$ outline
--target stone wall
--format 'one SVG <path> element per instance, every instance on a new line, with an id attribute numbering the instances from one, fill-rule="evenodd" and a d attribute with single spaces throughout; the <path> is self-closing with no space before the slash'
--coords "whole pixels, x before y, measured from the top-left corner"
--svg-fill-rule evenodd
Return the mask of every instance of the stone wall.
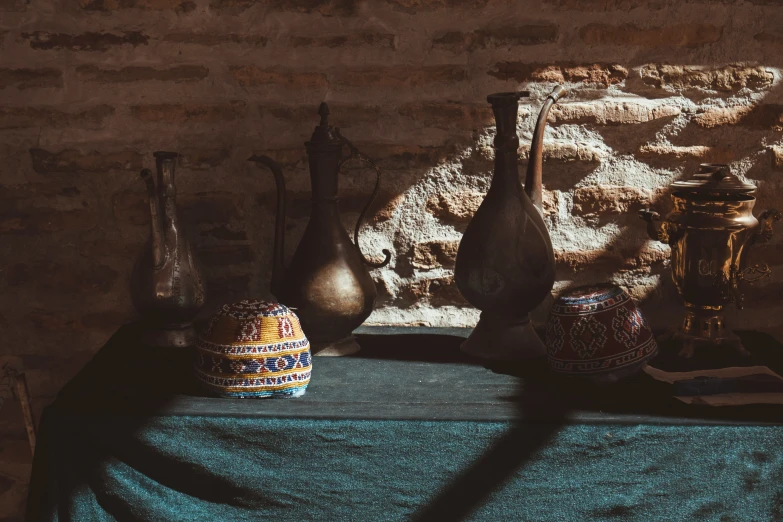
<path id="1" fill-rule="evenodd" d="M 783 10 L 778 0 L 543 0 L 523 2 L 497 0 L 0 0 L 0 324 L 5 350 L 22 356 L 29 372 L 37 413 L 120 325 L 135 318 L 127 288 L 133 261 L 148 233 L 149 214 L 139 168 L 152 166 L 152 150 L 180 151 L 179 204 L 208 277 L 210 306 L 246 296 L 268 297 L 274 211 L 273 177 L 245 161 L 253 153 L 265 153 L 285 164 L 290 199 L 287 253 L 290 257 L 307 220 L 309 183 L 303 144 L 317 122 L 317 105 L 325 99 L 344 134 L 385 169 L 381 195 L 363 232 L 362 248 L 371 256 L 388 247 L 394 254 L 390 267 L 373 272 L 381 294 L 372 323 L 472 325 L 478 315 L 462 301 L 452 279 L 455 252 L 463 229 L 487 189 L 492 166 L 493 121 L 486 94 L 526 87 L 532 96 L 519 107 L 520 165 L 523 173 L 535 116 L 546 95 L 557 82 L 566 84 L 570 94 L 552 110 L 544 151 L 545 214 L 559 262 L 556 292 L 574 284 L 611 279 L 630 289 L 657 328 L 675 322 L 682 311 L 668 273 L 667 248 L 648 241 L 636 211 L 648 205 L 667 211 L 666 185 L 692 173 L 700 162 L 731 162 L 734 172 L 760 186 L 758 210 L 782 205 L 783 131 Z M 17 408 L 8 404 L 0 413 L 4 441 L 0 450 L 0 517 L 20 515 L 30 466 Z M 783 243 L 776 239 L 753 252 L 752 262 L 768 261 L 777 272 L 748 293 L 747 308 L 728 317 L 747 328 L 775 327 L 783 310 Z M 341 178 L 345 226 L 351 228 L 372 188 L 372 172 L 353 166 Z M 534 316 L 545 319 L 546 303 Z"/>

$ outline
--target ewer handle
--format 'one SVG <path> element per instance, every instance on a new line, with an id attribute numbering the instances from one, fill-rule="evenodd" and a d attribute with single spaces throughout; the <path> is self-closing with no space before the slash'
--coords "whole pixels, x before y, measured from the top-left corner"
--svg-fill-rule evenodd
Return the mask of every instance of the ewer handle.
<path id="1" fill-rule="evenodd" d="M 379 190 L 381 171 L 379 167 L 371 160 L 357 149 L 350 141 L 341 135 L 338 130 L 337 133 L 342 142 L 349 147 L 350 154 L 342 160 L 338 167 L 338 175 L 344 165 L 353 158 L 368 164 L 376 170 L 376 181 L 374 189 L 367 203 L 361 212 L 357 220 L 354 232 L 354 243 L 364 263 L 375 268 L 381 268 L 387 266 L 391 259 L 391 252 L 387 249 L 381 249 L 385 257 L 382 262 L 374 262 L 368 259 L 363 253 L 359 245 L 359 232 L 365 215 L 371 206 L 375 199 Z"/>

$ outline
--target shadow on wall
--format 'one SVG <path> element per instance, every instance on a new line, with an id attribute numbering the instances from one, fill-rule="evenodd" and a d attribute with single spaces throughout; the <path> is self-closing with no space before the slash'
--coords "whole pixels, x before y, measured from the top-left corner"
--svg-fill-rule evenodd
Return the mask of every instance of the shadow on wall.
<path id="1" fill-rule="evenodd" d="M 553 108 L 544 146 L 545 215 L 556 254 L 558 273 L 554 294 L 577 285 L 610 280 L 625 287 L 640 303 L 655 328 L 679 323 L 682 306 L 670 276 L 668 247 L 649 241 L 637 210 L 650 206 L 663 215 L 671 210 L 669 183 L 692 176 L 701 162 L 730 163 L 733 172 L 759 186 L 756 214 L 782 200 L 783 192 L 773 173 L 777 159 L 776 146 L 783 129 L 783 106 L 765 101 L 779 97 L 781 72 L 776 68 L 733 65 L 710 68 L 694 66 L 644 66 L 632 70 L 622 83 L 612 87 L 600 98 L 591 97 L 591 85 L 569 84 L 570 94 Z M 387 298 L 369 321 L 375 323 L 392 322 L 454 326 L 471 325 L 474 317 L 454 285 L 452 271 L 460 235 L 482 198 L 492 174 L 491 125 L 477 131 L 475 142 L 446 159 L 440 167 L 433 168 L 401 195 L 395 233 L 396 265 L 375 275 L 389 289 Z M 552 83 L 528 84 L 534 97 L 520 107 L 520 172 L 522 176 L 537 109 Z M 768 304 L 779 302 L 783 277 L 779 275 L 748 291 Z M 771 265 L 783 264 L 779 239 L 749 254 Z M 743 312 L 745 327 L 760 328 L 776 325 L 774 315 Z M 547 301 L 533 314 L 534 320 L 544 321 L 551 301 Z M 374 231 L 383 236 L 385 228 L 374 224 Z M 755 306 L 749 298 L 749 311 Z"/>
<path id="2" fill-rule="evenodd" d="M 558 279 L 554 292 L 579 284 L 611 279 L 631 291 L 655 327 L 679 321 L 681 304 L 669 275 L 667 248 L 649 242 L 635 211 L 651 204 L 664 214 L 670 204 L 663 187 L 694 172 L 700 161 L 731 162 L 734 172 L 760 183 L 758 210 L 775 206 L 783 194 L 783 187 L 772 173 L 783 164 L 783 155 L 775 155 L 783 113 L 778 69 L 734 64 L 716 67 L 642 65 L 634 69 L 596 64 L 590 67 L 529 66 L 521 76 L 510 70 L 494 74 L 509 90 L 524 85 L 533 96 L 519 107 L 520 173 L 524 173 L 533 124 L 542 100 L 556 82 L 567 82 L 571 94 L 554 107 L 544 145 L 545 214 L 557 256 Z M 0 255 L 9 258 L 0 289 L 7 300 L 23 301 L 25 307 L 3 309 L 0 320 L 10 345 L 19 346 L 30 368 L 45 368 L 31 385 L 36 396 L 51 396 L 120 325 L 134 316 L 127 289 L 131 267 L 148 234 L 149 209 L 138 169 L 152 164 L 151 145 L 136 134 L 122 150 L 103 152 L 81 148 L 78 132 L 73 141 L 54 152 L 36 147 L 5 165 L 10 171 L 28 172 L 35 181 L 0 187 L 0 197 L 9 216 Z M 344 134 L 383 168 L 381 193 L 362 232 L 361 247 L 371 257 L 388 247 L 394 254 L 390 267 L 372 272 L 379 288 L 378 309 L 367 322 L 443 326 L 473 326 L 479 314 L 460 297 L 453 280 L 453 265 L 461 234 L 488 187 L 492 170 L 493 117 L 483 93 L 470 103 L 436 100 L 361 109 L 363 105 L 331 103 L 332 115 Z M 285 137 L 272 137 L 235 121 L 235 106 L 207 143 L 203 131 L 164 134 L 160 147 L 181 152 L 177 197 L 186 227 L 205 269 L 209 301 L 202 314 L 209 314 L 218 304 L 246 297 L 269 297 L 275 192 L 272 176 L 246 161 L 252 153 L 265 153 L 284 164 L 289 197 L 287 259 L 293 254 L 308 219 L 310 186 L 304 145 L 316 123 L 317 104 L 304 108 L 264 107 L 261 128 L 286 129 Z M 777 322 L 783 277 L 778 269 L 771 279 L 748 291 L 747 311 L 739 313 L 747 328 L 760 328 Z M 340 177 L 342 218 L 350 231 L 374 184 L 372 171 L 350 165 Z M 778 238 L 752 251 L 749 261 L 783 265 L 783 249 Z M 544 321 L 550 302 L 545 302 L 534 314 L 534 320 Z M 171 127 L 144 126 L 145 136 Z M 33 138 L 12 128 L 19 144 Z M 64 334 L 75 350 L 62 351 Z M 381 116 L 388 124 L 378 131 Z"/>

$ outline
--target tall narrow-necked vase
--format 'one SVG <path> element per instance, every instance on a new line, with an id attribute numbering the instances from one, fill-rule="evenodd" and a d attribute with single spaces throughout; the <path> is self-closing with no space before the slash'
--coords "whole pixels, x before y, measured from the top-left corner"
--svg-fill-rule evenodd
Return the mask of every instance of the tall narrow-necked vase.
<path id="1" fill-rule="evenodd" d="M 145 325 L 144 341 L 147 345 L 166 347 L 191 346 L 195 341 L 195 333 L 192 323 L 205 302 L 205 291 L 199 268 L 177 213 L 176 203 L 175 168 L 178 154 L 174 152 L 155 152 L 157 175 L 157 186 L 149 169 L 140 171 L 148 189 L 151 219 L 150 237 L 135 264 L 131 279 L 131 294 L 134 306 L 142 317 Z"/>
<path id="2" fill-rule="evenodd" d="M 518 168 L 519 139 L 516 128 L 519 98 L 528 96 L 529 92 L 513 92 L 492 94 L 487 98 L 492 107 L 496 122 L 494 175 L 488 193 L 467 227 L 459 245 L 455 269 L 455 283 L 466 300 L 481 311 L 480 320 L 471 334 L 462 344 L 462 350 L 473 355 L 490 359 L 521 359 L 546 355 L 546 347 L 533 328 L 529 313 L 549 295 L 555 281 L 555 260 L 550 238 L 543 219 L 542 200 L 542 162 L 543 136 L 550 107 L 565 93 L 563 86 L 557 86 L 547 98 L 539 114 L 531 146 L 525 184 L 520 183 Z"/>

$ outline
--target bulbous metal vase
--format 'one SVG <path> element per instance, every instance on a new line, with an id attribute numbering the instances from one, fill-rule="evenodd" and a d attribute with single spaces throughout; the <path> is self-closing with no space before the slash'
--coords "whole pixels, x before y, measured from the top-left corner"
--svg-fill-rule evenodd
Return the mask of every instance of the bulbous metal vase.
<path id="1" fill-rule="evenodd" d="M 289 266 L 285 267 L 283 258 L 285 231 L 285 213 L 286 201 L 285 182 L 281 168 L 275 161 L 266 156 L 253 156 L 248 159 L 273 171 L 277 187 L 277 204 L 271 289 L 273 294 L 283 303 L 295 310 L 304 331 L 311 343 L 313 355 L 347 355 L 360 349 L 351 332 L 363 323 L 372 312 L 377 294 L 376 286 L 366 266 L 383 267 L 390 261 L 391 253 L 384 249 L 385 260 L 379 263 L 368 260 L 358 246 L 359 230 L 364 216 L 378 192 L 381 172 L 374 163 L 363 155 L 328 122 L 329 109 L 325 102 L 319 108 L 321 122 L 314 130 L 311 140 L 305 143 L 308 155 L 312 190 L 312 207 L 309 221 Z M 344 162 L 355 157 L 374 166 L 377 175 L 375 189 L 357 222 L 352 243 L 340 220 L 338 185 L 340 169 Z M 351 151 L 350 157 L 343 157 L 343 150 L 347 145 Z"/>
<path id="2" fill-rule="evenodd" d="M 467 227 L 459 245 L 455 269 L 455 283 L 466 300 L 481 311 L 480 320 L 471 334 L 462 344 L 462 350 L 476 356 L 493 359 L 515 359 L 544 356 L 547 349 L 532 327 L 529 313 L 549 295 L 555 281 L 555 260 L 550 238 L 543 219 L 542 202 L 542 163 L 543 135 L 549 110 L 566 90 L 558 85 L 548 97 L 540 112 L 532 142 L 524 188 L 520 182 L 517 163 L 519 142 L 516 127 L 519 98 L 529 96 L 528 92 L 499 93 L 488 96 L 496 121 L 497 134 L 494 140 L 495 158 L 493 178 L 488 193 Z"/>

